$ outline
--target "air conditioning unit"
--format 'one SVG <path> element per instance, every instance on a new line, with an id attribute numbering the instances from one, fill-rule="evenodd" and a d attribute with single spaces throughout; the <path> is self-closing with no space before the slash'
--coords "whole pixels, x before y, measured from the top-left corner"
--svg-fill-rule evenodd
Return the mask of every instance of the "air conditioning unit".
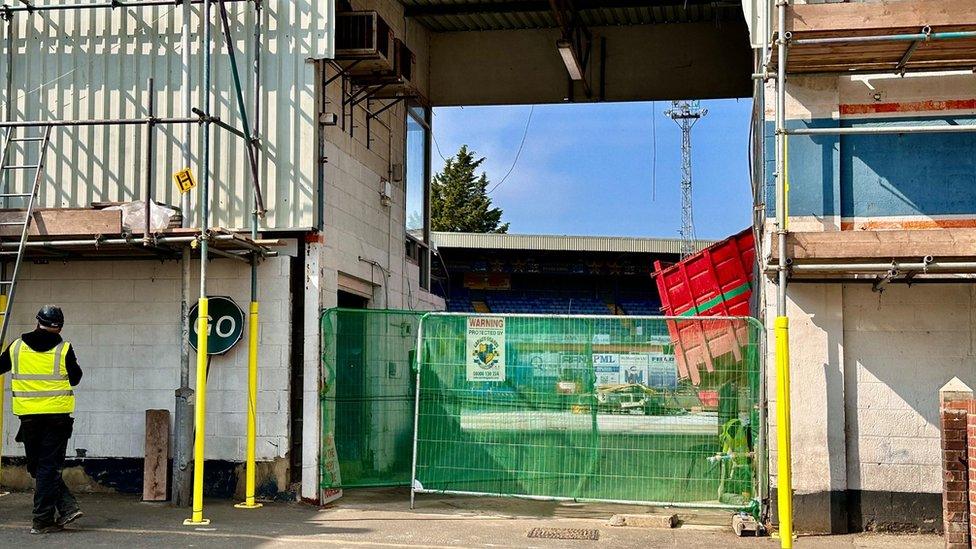
<path id="1" fill-rule="evenodd" d="M 393 71 L 395 67 L 396 52 L 394 35 L 388 24 L 374 11 L 351 11 L 336 14 L 336 61 L 348 69 L 349 74 L 370 74 Z"/>
<path id="2" fill-rule="evenodd" d="M 394 72 L 405 83 L 410 83 L 413 78 L 416 61 L 416 55 L 408 48 L 404 42 L 399 39 L 395 39 L 394 54 Z"/>
<path id="3" fill-rule="evenodd" d="M 358 77 L 357 82 L 363 85 L 373 85 L 382 86 L 371 96 L 376 99 L 386 99 L 410 97 L 420 97 L 419 93 L 412 81 L 415 75 L 416 56 L 406 45 L 403 41 L 395 38 L 394 55 L 394 66 L 392 71 L 385 75 L 375 74 L 371 76 Z"/>

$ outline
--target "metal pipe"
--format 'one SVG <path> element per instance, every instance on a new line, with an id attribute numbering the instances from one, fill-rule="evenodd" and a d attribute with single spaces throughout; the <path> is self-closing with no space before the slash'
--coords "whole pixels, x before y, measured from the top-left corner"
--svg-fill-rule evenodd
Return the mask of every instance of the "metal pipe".
<path id="1" fill-rule="evenodd" d="M 93 238 L 89 239 L 30 241 L 24 244 L 28 247 L 62 247 L 132 245 L 139 243 L 139 240 L 132 238 L 109 238 L 105 239 Z M 215 241 L 235 241 L 242 246 L 253 251 L 257 248 L 260 252 L 268 252 L 259 246 L 273 245 L 279 241 L 275 239 L 260 239 L 252 243 L 242 239 L 233 234 L 218 234 L 209 236 L 208 240 Z M 202 236 L 163 236 L 155 239 L 155 244 L 188 244 L 202 239 Z M 0 244 L 0 249 L 18 248 L 18 242 L 4 242 Z"/>
<path id="2" fill-rule="evenodd" d="M 418 491 L 417 486 L 417 460 L 419 425 L 420 397 L 421 379 L 421 370 L 423 363 L 423 330 L 425 321 L 429 314 L 423 314 L 418 322 L 415 357 L 415 361 L 414 365 L 416 372 L 413 431 L 410 494 L 410 508 L 414 510 L 415 504 L 415 495 Z"/>
<path id="3" fill-rule="evenodd" d="M 123 126 L 130 125 L 163 124 L 167 125 L 172 124 L 192 124 L 205 123 L 206 121 L 199 118 L 182 118 L 171 117 L 167 118 L 107 119 L 69 120 L 50 120 L 44 121 L 40 120 L 28 121 L 10 121 L 0 122 L 0 128 L 7 127 L 15 128 L 28 127 L 52 127 L 105 126 L 116 125 Z"/>
<path id="4" fill-rule="evenodd" d="M 189 386 L 190 378 L 189 314 L 190 306 L 191 252 L 189 247 L 183 247 L 181 261 L 181 292 L 180 385 L 176 392 L 174 424 L 176 428 L 173 470 L 173 502 L 178 508 L 190 505 L 192 486 L 192 478 L 189 473 L 192 435 L 190 400 L 193 393 Z M 191 16 L 191 0 L 183 0 L 181 41 L 182 47 L 182 116 L 190 117 L 192 113 L 190 20 Z M 191 150 L 192 136 L 192 126 L 184 125 L 182 152 L 184 168 L 190 168 L 192 160 Z M 184 192 L 181 199 L 182 219 L 181 227 L 188 229 L 191 225 L 191 192 Z"/>
<path id="5" fill-rule="evenodd" d="M 15 28 L 12 17 L 5 17 L 7 25 L 6 42 L 6 69 L 5 96 L 4 121 L 11 121 L 13 117 L 12 112 L 14 106 L 12 76 L 13 78 L 13 45 Z M 3 175 L 2 188 L 4 193 L 9 192 L 9 182 L 10 174 L 6 170 Z M 9 198 L 3 198 L 3 208 L 9 207 Z M 0 159 L 0 165 L 4 161 Z"/>
<path id="6" fill-rule="evenodd" d="M 0 456 L 3 456 L 4 434 L 4 398 L 0 398 Z M 7 299 L 6 294 L 0 294 L 0 311 L 6 311 Z M 5 395 L 5 376 L 0 376 L 0 395 Z M 5 263 L 0 271 L 5 280 L 6 268 Z M 0 340 L 0 347 L 4 347 L 4 342 Z M 2 474 L 2 462 L 0 462 L 0 474 Z M 6 323 L 5 313 L 2 322 Z M 0 495 L 5 494 L 0 491 Z"/>
<path id="7" fill-rule="evenodd" d="M 902 57 L 897 64 L 895 68 L 896 72 L 900 72 L 904 70 L 907 64 L 918 47 L 921 43 L 921 41 L 913 41 Z"/>
<path id="8" fill-rule="evenodd" d="M 753 82 L 759 89 L 757 100 L 759 143 L 759 152 L 760 161 L 757 167 L 759 183 L 756 194 L 754 208 L 758 203 L 763 205 L 762 213 L 753 215 L 756 235 L 755 242 L 758 250 L 757 257 L 765 257 L 761 252 L 763 244 L 762 236 L 765 218 L 766 172 L 766 120 L 765 116 L 766 96 L 766 78 Z M 759 485 L 758 491 L 762 517 L 766 517 L 769 503 L 769 487 L 767 438 L 768 408 L 766 368 L 760 367 L 759 446 L 759 456 L 756 461 L 758 468 L 757 474 Z M 770 52 L 770 39 L 772 35 L 771 8 L 771 0 L 763 0 L 763 18 L 761 50 L 759 62 L 759 69 L 764 75 L 768 75 L 768 63 Z M 759 278 L 758 303 L 764 305 L 766 279 Z M 767 355 L 762 348 L 760 364 L 764 365 Z M 758 310 L 764 310 L 764 306 L 760 306 Z"/>
<path id="9" fill-rule="evenodd" d="M 917 262 L 860 263 L 830 264 L 795 264 L 790 267 L 796 273 L 819 273 L 842 272 L 847 273 L 856 272 L 879 272 L 884 273 L 892 271 L 901 272 L 909 272 L 922 271 L 927 272 L 938 271 L 942 272 L 969 271 L 976 271 L 976 261 L 924 261 Z"/>
<path id="10" fill-rule="evenodd" d="M 923 32 L 915 33 L 869 36 L 830 37 L 822 38 L 792 39 L 789 46 L 820 45 L 858 43 L 899 42 L 969 39 L 976 38 L 976 31 L 959 31 L 927 33 Z"/>
<path id="11" fill-rule="evenodd" d="M 146 177 L 145 181 L 144 200 L 145 204 L 144 208 L 145 220 L 143 239 L 143 246 L 150 246 L 151 220 L 151 211 L 153 168 L 154 156 L 154 124 L 151 120 L 154 118 L 155 112 L 154 89 L 154 78 L 149 78 L 147 87 L 148 97 L 147 109 L 150 122 L 146 124 L 146 164 L 145 171 Z"/>
<path id="12" fill-rule="evenodd" d="M 94 2 L 71 4 L 57 4 L 25 6 L 3 6 L 1 11 L 12 13 L 29 12 L 27 13 L 50 11 L 78 9 L 79 10 L 129 8 L 160 7 L 172 6 L 181 0 L 133 0 L 129 1 L 115 0 L 101 2 Z M 205 4 L 206 0 L 186 0 L 190 3 L 195 4 Z M 241 2 L 249 0 L 226 0 L 233 2 Z"/>
<path id="13" fill-rule="evenodd" d="M 245 491 L 245 501 L 235 505 L 236 508 L 253 509 L 263 506 L 255 500 L 256 484 L 256 432 L 257 410 L 259 306 L 257 298 L 257 254 L 250 256 L 251 292 L 251 300 L 249 310 L 248 337 L 248 374 L 246 452 Z M 255 88 L 255 112 L 259 112 L 260 87 L 259 83 L 260 67 L 260 25 L 261 7 L 260 0 L 255 0 L 255 61 L 254 66 Z M 256 157 L 256 140 L 247 139 L 244 144 L 248 149 L 251 162 L 253 183 L 256 191 L 260 191 L 260 187 Z M 236 66 L 236 62 L 232 62 L 239 103 L 245 129 L 249 133 L 241 88 Z M 255 206 L 252 211 L 252 223 L 251 232 L 253 240 L 257 238 L 257 228 L 259 220 L 259 210 L 263 211 L 263 207 L 256 192 L 255 197 Z M 221 2 L 221 13 L 224 24 L 228 50 L 234 59 L 230 41 L 230 31 L 223 2 Z M 255 122 L 257 126 L 260 114 L 256 114 Z M 256 126 L 253 135 L 258 134 Z"/>
<path id="14" fill-rule="evenodd" d="M 183 0 L 181 45 L 182 49 L 182 82 L 181 86 L 182 116 L 187 119 L 191 118 L 192 112 L 191 65 L 191 45 L 190 38 L 191 34 L 190 25 L 192 0 Z M 190 168 L 192 160 L 191 148 L 192 140 L 192 127 L 188 125 L 184 127 L 182 149 L 184 168 Z M 182 211 L 183 217 L 181 225 L 185 229 L 191 226 L 191 194 L 187 192 L 182 194 Z"/>
<path id="15" fill-rule="evenodd" d="M 209 251 L 210 253 L 218 256 L 227 258 L 232 259 L 246 263 L 250 263 L 250 259 L 251 258 L 229 252 L 216 248 L 211 248 Z"/>
<path id="16" fill-rule="evenodd" d="M 800 128 L 784 130 L 786 135 L 868 135 L 879 134 L 924 133 L 969 133 L 976 132 L 976 124 L 964 124 L 962 125 L 907 126 L 906 125 L 888 126 L 850 127 L 824 128 Z"/>
<path id="17" fill-rule="evenodd" d="M 777 95 L 775 109 L 776 138 L 775 149 L 776 170 L 777 232 L 780 251 L 775 325 L 777 370 L 778 456 L 778 506 L 781 548 L 792 549 L 793 533 L 791 459 L 789 369 L 789 336 L 786 303 L 787 269 L 786 238 L 788 228 L 786 166 L 786 138 L 785 115 L 787 45 L 786 28 L 786 13 L 788 0 L 778 0 L 777 63 Z"/>
<path id="18" fill-rule="evenodd" d="M 209 225 L 210 147 L 210 123 L 212 84 L 211 64 L 212 30 L 212 0 L 204 0 L 203 31 L 203 53 L 204 75 L 203 84 L 204 110 L 209 116 L 203 121 L 203 152 L 201 193 L 200 286 L 197 344 L 195 408 L 194 412 L 195 424 L 193 501 L 191 518 L 184 521 L 184 526 L 208 525 L 210 521 L 203 516 L 203 491 L 205 430 L 206 424 L 205 417 L 208 345 L 208 310 L 207 283 L 208 239 L 202 236 L 208 235 Z"/>
<path id="19" fill-rule="evenodd" d="M 218 127 L 227 131 L 242 139 L 247 140 L 247 135 L 240 130 L 224 122 L 218 117 L 209 117 L 209 121 Z M 193 109 L 193 112 L 202 116 L 203 112 L 198 109 Z"/>
<path id="20" fill-rule="evenodd" d="M 257 173 L 258 168 L 250 133 L 250 125 L 248 119 L 240 76 L 236 59 L 236 53 L 233 45 L 229 20 L 224 0 L 218 0 L 219 8 L 225 42 L 225 46 L 230 62 L 231 68 L 243 131 L 246 136 L 245 146 L 250 166 L 256 212 L 259 218 L 265 215 L 262 192 L 257 183 L 258 177 Z"/>

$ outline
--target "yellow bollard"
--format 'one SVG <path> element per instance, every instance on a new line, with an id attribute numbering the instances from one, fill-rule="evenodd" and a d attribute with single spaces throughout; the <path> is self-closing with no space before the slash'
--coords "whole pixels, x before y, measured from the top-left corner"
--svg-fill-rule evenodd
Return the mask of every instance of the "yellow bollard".
<path id="1" fill-rule="evenodd" d="M 184 521 L 184 525 L 209 525 L 211 520 L 203 518 L 203 485 L 204 463 L 206 402 L 208 331 L 209 312 L 207 297 L 200 297 L 198 304 L 197 357 L 195 412 L 195 427 L 192 517 Z"/>
<path id="2" fill-rule="evenodd" d="M 247 431 L 246 482 L 245 501 L 236 505 L 235 508 L 246 509 L 255 509 L 263 506 L 255 501 L 256 480 L 255 461 L 256 429 L 257 390 L 258 380 L 258 332 L 259 328 L 258 319 L 258 302 L 252 301 L 250 305 L 248 332 L 248 376 Z"/>
<path id="3" fill-rule="evenodd" d="M 775 319 L 775 333 L 777 376 L 777 426 L 778 448 L 778 502 L 779 534 L 782 549 L 791 549 L 793 544 L 792 475 L 791 471 L 790 390 L 789 333 L 789 324 L 787 316 L 780 316 Z"/>

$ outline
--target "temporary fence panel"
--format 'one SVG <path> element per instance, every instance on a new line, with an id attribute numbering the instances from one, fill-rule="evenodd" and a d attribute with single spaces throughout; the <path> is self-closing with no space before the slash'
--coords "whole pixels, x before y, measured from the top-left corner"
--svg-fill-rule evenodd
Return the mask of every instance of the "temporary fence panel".
<path id="1" fill-rule="evenodd" d="M 321 488 L 326 491 L 353 487 L 409 485 L 410 477 L 414 402 L 415 394 L 413 367 L 418 324 L 423 312 L 383 310 L 331 309 L 323 313 L 321 323 L 323 357 L 322 380 L 322 463 Z"/>
<path id="2" fill-rule="evenodd" d="M 543 498 L 757 509 L 758 455 L 762 456 L 760 369 L 762 328 L 750 318 L 587 317 L 432 313 L 424 317 L 421 326 L 412 492 L 483 494 Z M 697 385 L 679 377 L 668 323 L 698 322 L 710 331 L 732 330 L 748 336 L 739 353 L 713 357 L 715 370 L 704 374 Z"/>
<path id="3" fill-rule="evenodd" d="M 665 315 L 682 317 L 701 316 L 748 316 L 750 312 L 755 256 L 754 231 L 750 228 L 725 240 L 716 243 L 666 269 L 660 261 L 655 262 L 655 278 Z M 681 377 L 687 377 L 697 384 L 700 378 L 700 366 L 711 372 L 715 367 L 713 357 L 731 352 L 735 354 L 750 340 L 746 329 L 729 331 L 722 327 L 711 330 L 703 324 L 692 322 L 668 322 L 668 330 L 675 344 L 678 370 Z"/>

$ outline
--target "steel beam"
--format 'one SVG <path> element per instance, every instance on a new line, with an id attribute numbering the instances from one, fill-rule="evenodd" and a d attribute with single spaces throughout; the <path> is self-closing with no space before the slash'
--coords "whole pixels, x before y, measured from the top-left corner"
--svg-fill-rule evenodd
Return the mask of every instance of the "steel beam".
<path id="1" fill-rule="evenodd" d="M 478 2 L 458 4 L 425 5 L 421 6 L 406 6 L 404 12 L 406 17 L 425 17 L 471 15 L 494 13 L 513 13 L 546 12 L 550 11 L 550 5 L 548 0 L 524 0 L 503 3 L 493 2 Z M 688 6 L 707 6 L 716 4 L 715 0 L 648 0 L 638 1 L 616 0 L 576 0 L 577 9 L 582 10 L 608 9 L 619 8 L 644 8 L 667 7 L 681 10 Z"/>

